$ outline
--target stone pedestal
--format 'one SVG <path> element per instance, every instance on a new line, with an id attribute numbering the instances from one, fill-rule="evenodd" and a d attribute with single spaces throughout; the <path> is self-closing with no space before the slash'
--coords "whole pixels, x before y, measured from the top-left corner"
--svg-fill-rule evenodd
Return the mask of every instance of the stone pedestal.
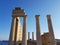
<path id="1" fill-rule="evenodd" d="M 27 16 L 24 17 L 23 28 L 23 34 L 22 45 L 27 45 L 27 35 L 26 32 L 27 34 L 26 27 L 26 20 Z"/>
<path id="2" fill-rule="evenodd" d="M 56 43 L 53 30 L 51 19 L 51 16 L 49 15 L 47 15 L 48 26 L 50 38 L 51 38 L 51 43 L 50 41 L 51 45 L 56 45 Z"/>
<path id="3" fill-rule="evenodd" d="M 41 35 L 40 32 L 40 28 L 39 17 L 41 15 L 37 15 L 35 16 L 36 18 L 36 39 L 37 45 L 42 45 Z"/>

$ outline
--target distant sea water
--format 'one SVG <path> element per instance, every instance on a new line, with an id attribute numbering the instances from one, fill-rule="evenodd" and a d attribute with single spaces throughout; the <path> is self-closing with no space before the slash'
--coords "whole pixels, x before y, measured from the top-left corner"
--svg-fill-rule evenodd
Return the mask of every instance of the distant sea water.
<path id="1" fill-rule="evenodd" d="M 8 45 L 8 41 L 0 41 L 0 45 Z"/>

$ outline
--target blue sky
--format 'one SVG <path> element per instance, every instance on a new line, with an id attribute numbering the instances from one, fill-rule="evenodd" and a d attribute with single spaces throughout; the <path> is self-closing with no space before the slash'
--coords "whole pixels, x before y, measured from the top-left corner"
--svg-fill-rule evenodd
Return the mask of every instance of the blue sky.
<path id="1" fill-rule="evenodd" d="M 12 17 L 12 11 L 15 7 L 19 7 L 23 8 L 28 16 L 27 21 L 27 28 L 28 32 L 32 32 L 30 33 L 35 32 L 36 28 L 35 16 L 36 14 L 40 15 L 40 23 L 41 33 L 43 33 L 48 32 L 48 28 L 46 15 L 49 14 L 51 14 L 51 17 L 54 31 L 55 37 L 55 38 L 60 39 L 60 34 L 59 36 L 60 32 L 60 0 L 1 0 L 0 3 L 0 40 L 8 40 L 9 38 L 10 29 L 11 25 Z"/>

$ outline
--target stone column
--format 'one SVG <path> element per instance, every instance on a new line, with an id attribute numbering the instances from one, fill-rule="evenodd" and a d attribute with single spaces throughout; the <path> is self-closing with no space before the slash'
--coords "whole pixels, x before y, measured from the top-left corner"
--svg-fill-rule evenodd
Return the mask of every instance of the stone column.
<path id="1" fill-rule="evenodd" d="M 35 16 L 36 18 L 36 37 L 37 45 L 42 45 L 41 35 L 40 32 L 40 28 L 39 17 L 41 15 L 37 15 Z"/>
<path id="2" fill-rule="evenodd" d="M 13 17 L 12 20 L 11 29 L 9 39 L 9 44 L 7 45 L 14 45 L 14 41 L 15 31 L 16 21 L 16 17 Z"/>
<path id="3" fill-rule="evenodd" d="M 18 26 L 18 22 L 19 24 L 17 17 L 16 19 L 16 23 L 15 32 L 14 41 L 14 45 L 17 45 L 17 36 Z"/>
<path id="4" fill-rule="evenodd" d="M 32 40 L 34 40 L 34 32 L 32 32 Z"/>
<path id="5" fill-rule="evenodd" d="M 52 24 L 51 20 L 51 16 L 49 15 L 47 15 L 48 27 L 51 40 L 51 45 L 56 45 L 54 34 Z"/>
<path id="6" fill-rule="evenodd" d="M 27 35 L 26 32 L 27 34 L 26 25 L 26 20 L 27 16 L 24 17 L 23 28 L 23 34 L 22 45 L 27 45 Z"/>
<path id="7" fill-rule="evenodd" d="M 30 32 L 28 32 L 28 41 L 30 38 Z"/>

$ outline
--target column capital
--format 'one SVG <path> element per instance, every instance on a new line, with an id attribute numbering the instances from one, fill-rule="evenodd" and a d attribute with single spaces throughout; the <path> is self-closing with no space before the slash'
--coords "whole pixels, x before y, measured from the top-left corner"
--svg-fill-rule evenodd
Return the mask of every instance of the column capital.
<path id="1" fill-rule="evenodd" d="M 51 16 L 49 13 L 46 17 L 49 19 Z"/>
<path id="2" fill-rule="evenodd" d="M 35 17 L 39 17 L 41 15 L 35 15 Z"/>

